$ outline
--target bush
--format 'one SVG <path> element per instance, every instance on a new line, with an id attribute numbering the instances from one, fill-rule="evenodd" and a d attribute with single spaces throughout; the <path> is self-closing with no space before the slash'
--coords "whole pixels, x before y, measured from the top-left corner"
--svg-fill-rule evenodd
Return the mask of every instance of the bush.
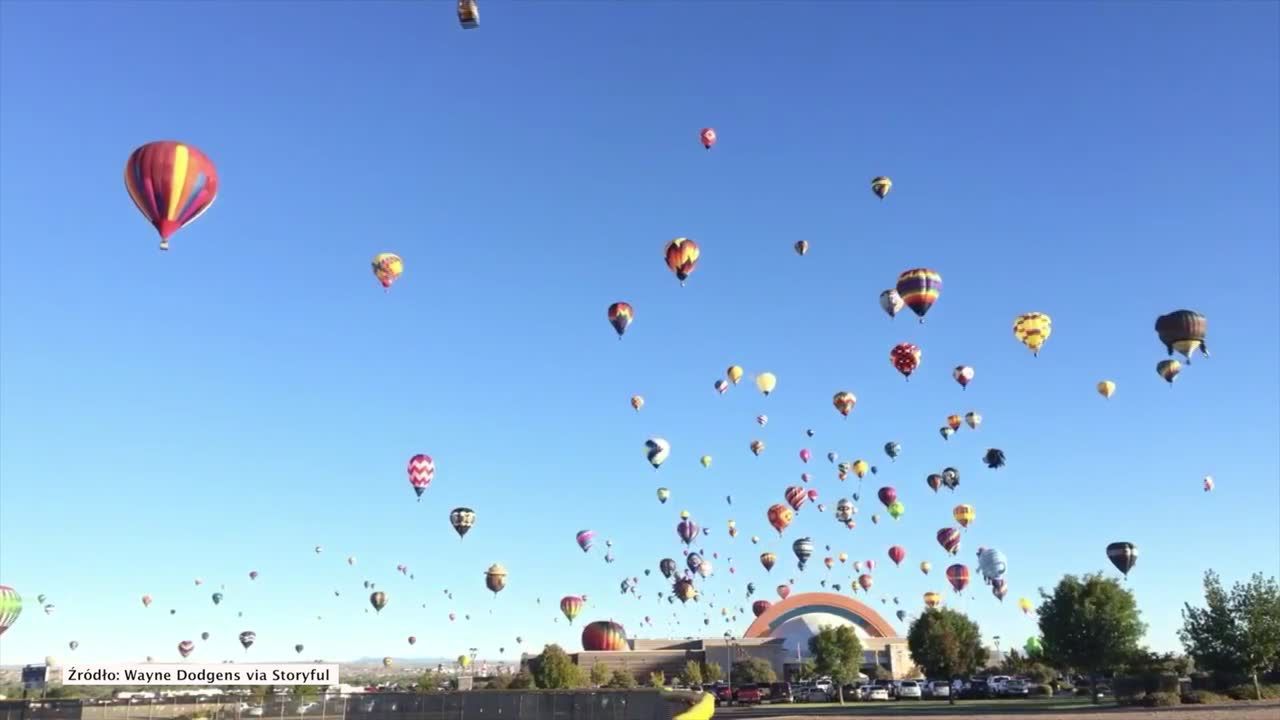
<path id="1" fill-rule="evenodd" d="M 1220 694 L 1205 690 L 1194 691 L 1194 690 L 1181 696 L 1181 702 L 1184 704 L 1219 704 L 1232 702 L 1231 698 Z"/>
<path id="2" fill-rule="evenodd" d="M 1253 684 L 1240 684 L 1231 687 L 1226 690 L 1226 695 L 1235 700 L 1255 700 L 1257 696 Z M 1261 686 L 1262 699 L 1273 699 L 1280 698 L 1280 685 L 1267 684 Z"/>
<path id="3" fill-rule="evenodd" d="M 1053 689 L 1050 685 L 1044 684 L 1039 684 L 1029 687 L 1029 696 L 1051 696 L 1054 694 Z"/>
<path id="4" fill-rule="evenodd" d="M 1140 704 L 1144 707 L 1169 707 L 1181 704 L 1181 696 L 1177 693 L 1159 692 L 1149 693 L 1143 696 Z"/>
<path id="5" fill-rule="evenodd" d="M 619 669 L 614 671 L 604 687 L 615 689 L 632 689 L 637 687 L 637 681 L 630 671 L 623 669 Z"/>

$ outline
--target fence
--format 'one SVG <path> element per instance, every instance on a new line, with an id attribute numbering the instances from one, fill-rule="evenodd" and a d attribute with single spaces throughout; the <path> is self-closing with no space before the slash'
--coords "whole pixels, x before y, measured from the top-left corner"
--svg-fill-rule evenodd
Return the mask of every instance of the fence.
<path id="1" fill-rule="evenodd" d="M 199 702 L 192 698 L 182 698 L 102 704 L 83 704 L 79 701 L 58 701 L 0 702 L 0 720 L 470 720 L 474 718 L 502 718 L 506 720 L 669 720 L 679 710 L 655 690 L 579 691 L 483 691 L 418 694 L 379 693 L 313 701 L 267 701 L 260 705 L 245 707 L 239 699 Z"/>

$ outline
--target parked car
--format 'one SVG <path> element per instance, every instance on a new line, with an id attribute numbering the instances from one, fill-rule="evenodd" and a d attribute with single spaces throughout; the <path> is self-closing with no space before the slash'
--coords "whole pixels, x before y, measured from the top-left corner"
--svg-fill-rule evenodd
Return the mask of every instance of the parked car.
<path id="1" fill-rule="evenodd" d="M 994 696 L 992 689 L 988 682 L 985 678 L 973 678 L 964 687 L 960 695 L 960 699 L 988 699 Z"/>
<path id="2" fill-rule="evenodd" d="M 935 681 L 925 684 L 930 698 L 949 699 L 951 695 L 952 689 L 951 684 L 946 681 Z"/>
<path id="3" fill-rule="evenodd" d="M 830 695 L 826 690 L 816 685 L 802 687 L 796 694 L 796 701 L 801 702 L 830 702 Z"/>
<path id="4" fill-rule="evenodd" d="M 738 688 L 734 693 L 735 701 L 739 704 L 760 704 L 762 701 L 762 694 L 759 688 L 754 685 L 746 685 Z"/>
<path id="5" fill-rule="evenodd" d="M 891 699 L 897 697 L 897 682 L 892 680 L 882 680 L 884 679 L 875 681 L 872 686 L 884 689 L 890 698 Z"/>
<path id="6" fill-rule="evenodd" d="M 715 698 L 717 704 L 724 703 L 729 705 L 732 701 L 732 692 L 730 686 L 722 684 L 717 684 L 708 689 Z M 706 687 L 704 690 L 708 690 Z"/>
<path id="7" fill-rule="evenodd" d="M 1003 695 L 1007 697 L 1025 697 L 1029 695 L 1030 689 L 1027 681 L 1019 678 L 1013 678 L 1006 682 L 1003 687 Z"/>
<path id="8" fill-rule="evenodd" d="M 993 695 L 1002 697 L 1005 693 L 1005 684 L 1012 678 L 1004 675 L 995 675 L 988 677 L 987 682 Z"/>
<path id="9" fill-rule="evenodd" d="M 898 683 L 897 688 L 897 695 L 898 699 L 909 699 L 920 700 L 922 697 L 922 691 L 920 685 L 914 681 L 910 680 L 903 680 Z"/>
<path id="10" fill-rule="evenodd" d="M 870 686 L 867 693 L 866 700 L 871 701 L 890 701 L 890 695 L 885 687 L 876 685 L 878 686 Z"/>
<path id="11" fill-rule="evenodd" d="M 782 682 L 784 683 L 773 683 L 769 686 L 768 701 L 772 703 L 794 703 L 794 698 L 791 683 Z"/>
<path id="12" fill-rule="evenodd" d="M 251 717 L 261 717 L 264 715 L 264 711 L 263 707 L 259 706 L 255 706 L 250 708 L 246 712 L 246 714 Z"/>

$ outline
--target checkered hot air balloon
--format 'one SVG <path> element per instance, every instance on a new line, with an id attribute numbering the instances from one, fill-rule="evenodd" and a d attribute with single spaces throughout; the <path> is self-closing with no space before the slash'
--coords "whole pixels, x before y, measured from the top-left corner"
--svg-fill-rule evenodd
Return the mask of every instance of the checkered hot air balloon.
<path id="1" fill-rule="evenodd" d="M 427 454 L 417 454 L 410 459 L 407 469 L 409 480 L 419 500 L 434 478 L 435 470 L 434 460 Z"/>

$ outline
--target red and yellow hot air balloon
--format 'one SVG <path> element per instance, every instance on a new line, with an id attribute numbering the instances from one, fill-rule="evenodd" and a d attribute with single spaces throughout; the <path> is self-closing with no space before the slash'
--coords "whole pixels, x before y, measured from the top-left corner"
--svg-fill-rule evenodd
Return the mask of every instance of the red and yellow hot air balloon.
<path id="1" fill-rule="evenodd" d="M 127 160 L 124 175 L 126 188 L 138 209 L 156 229 L 161 238 L 160 250 L 168 250 L 170 236 L 202 215 L 214 202 L 218 187 L 218 178 L 215 166 L 204 153 L 192 146 L 177 141 L 160 141 L 148 143 L 136 149 Z"/>
<path id="2" fill-rule="evenodd" d="M 968 504 L 959 504 L 953 510 L 953 516 L 956 522 L 966 529 L 976 517 L 976 512 L 973 506 Z"/>
<path id="3" fill-rule="evenodd" d="M 890 354 L 891 363 L 907 380 L 918 367 L 922 358 L 922 354 L 919 347 L 911 343 L 904 342 L 892 347 Z"/>
<path id="4" fill-rule="evenodd" d="M 1175 359 L 1168 359 L 1158 362 L 1156 369 L 1158 374 L 1171 386 L 1176 378 L 1181 372 L 1181 363 Z"/>
<path id="5" fill-rule="evenodd" d="M 393 253 L 385 252 L 375 255 L 371 263 L 373 272 L 384 289 L 388 290 L 395 281 L 399 278 L 403 271 L 403 261 L 401 257 Z"/>
<path id="6" fill-rule="evenodd" d="M 920 318 L 920 322 L 924 323 L 924 316 L 938 299 L 942 288 L 942 279 L 939 273 L 927 268 L 916 268 L 907 270 L 901 273 L 897 281 L 896 290 L 904 303 L 910 309 Z"/>
<path id="7" fill-rule="evenodd" d="M 609 322 L 615 330 L 620 340 L 633 320 L 634 318 L 634 311 L 631 305 L 625 302 L 615 302 L 608 307 L 607 314 L 607 318 Z"/>
<path id="8" fill-rule="evenodd" d="M 970 573 L 969 569 L 966 565 L 957 563 L 948 567 L 946 571 L 946 576 L 949 582 L 957 593 L 961 592 L 967 587 L 970 577 Z"/>
<path id="9" fill-rule="evenodd" d="M 767 512 L 767 518 L 769 522 L 780 535 L 790 525 L 794 518 L 794 513 L 792 509 L 780 503 L 771 506 Z"/>
<path id="10" fill-rule="evenodd" d="M 767 571 L 771 571 L 776 562 L 776 555 L 772 552 L 765 552 L 760 555 L 760 561 L 762 565 Z"/>
<path id="11" fill-rule="evenodd" d="M 560 602 L 560 610 L 571 624 L 581 611 L 586 603 L 582 597 L 570 595 L 562 598 Z"/>
<path id="12" fill-rule="evenodd" d="M 931 591 L 924 594 L 923 599 L 926 606 L 931 609 L 938 607 L 943 602 L 943 596 L 939 593 Z"/>
<path id="13" fill-rule="evenodd" d="M 628 646 L 625 630 L 620 624 L 612 621 L 596 621 L 585 626 L 581 636 L 583 649 L 589 652 L 612 651 L 619 651 L 626 650 Z"/>
<path id="14" fill-rule="evenodd" d="M 856 397 L 853 393 L 845 391 L 837 392 L 833 397 L 833 404 L 837 411 L 843 416 L 847 418 L 850 413 L 854 408 L 857 401 Z"/>
<path id="15" fill-rule="evenodd" d="M 667 266 L 676 276 L 683 285 L 695 269 L 700 256 L 700 250 L 698 244 L 691 239 L 684 237 L 679 237 L 672 240 L 666 245 L 664 253 Z"/>
<path id="16" fill-rule="evenodd" d="M 709 150 L 717 141 L 717 135 L 714 128 L 706 127 L 701 129 L 699 138 L 705 149 Z"/>
<path id="17" fill-rule="evenodd" d="M 1015 338 L 1033 352 L 1037 356 L 1040 349 L 1050 336 L 1052 331 L 1050 315 L 1038 312 L 1032 312 L 1020 315 L 1015 320 L 1013 327 Z"/>

